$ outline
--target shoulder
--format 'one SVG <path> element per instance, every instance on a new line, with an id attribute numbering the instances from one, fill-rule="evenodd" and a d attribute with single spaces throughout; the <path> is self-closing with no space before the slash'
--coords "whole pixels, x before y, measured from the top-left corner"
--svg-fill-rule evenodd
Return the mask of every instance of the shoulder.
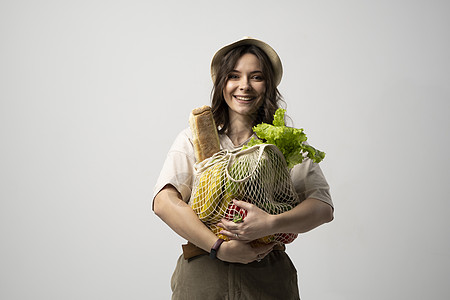
<path id="1" fill-rule="evenodd" d="M 187 127 L 180 131 L 177 135 L 174 142 L 174 145 L 180 145 L 191 144 L 192 146 L 192 137 L 193 139 L 192 133 L 189 127 Z"/>
<path id="2" fill-rule="evenodd" d="M 169 153 L 177 152 L 181 152 L 184 153 L 189 156 L 194 156 L 193 144 L 192 141 L 192 133 L 190 129 L 191 128 L 186 128 L 182 130 L 181 130 L 176 137 L 169 151 Z"/>
<path id="3" fill-rule="evenodd" d="M 178 139 L 183 140 L 187 140 L 192 141 L 192 133 L 190 128 L 188 127 L 186 127 L 178 133 L 177 138 Z"/>

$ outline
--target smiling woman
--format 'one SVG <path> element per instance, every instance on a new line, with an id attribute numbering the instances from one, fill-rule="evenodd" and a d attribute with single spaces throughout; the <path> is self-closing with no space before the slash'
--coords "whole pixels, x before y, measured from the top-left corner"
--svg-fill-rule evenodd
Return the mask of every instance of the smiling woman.
<path id="1" fill-rule="evenodd" d="M 227 132 L 230 119 L 228 103 L 223 101 L 224 97 L 228 102 L 226 94 L 230 92 L 234 89 L 238 89 L 237 84 L 244 84 L 239 87 L 244 91 L 238 91 L 244 95 L 251 94 L 254 96 L 257 94 L 261 96 L 264 104 L 259 106 L 257 112 L 254 112 L 252 121 L 249 125 L 253 126 L 263 122 L 271 123 L 274 114 L 282 99 L 281 95 L 276 87 L 281 80 L 282 72 L 282 68 L 281 61 L 275 51 L 268 45 L 264 43 L 257 46 L 253 43 L 254 39 L 243 39 L 236 43 L 235 47 L 226 46 L 217 52 L 213 59 L 211 72 L 214 84 L 212 100 L 212 108 L 216 124 L 220 126 L 219 133 Z M 255 77 L 249 78 L 251 74 Z M 229 52 L 224 53 L 224 49 Z M 263 51 L 264 44 L 266 49 Z M 239 70 L 241 67 L 246 69 Z"/>
<path id="2" fill-rule="evenodd" d="M 154 190 L 154 212 L 177 233 L 189 242 L 183 246 L 183 254 L 179 258 L 171 282 L 173 299 L 299 299 L 297 272 L 285 250 L 284 244 L 271 242 L 255 245 L 252 241 L 279 233 L 303 233 L 333 219 L 333 205 L 329 192 L 329 187 L 318 164 L 309 158 L 289 169 L 285 165 L 286 179 L 292 181 L 293 196 L 298 195 L 298 204 L 290 210 L 272 214 L 243 199 L 231 199 L 236 211 L 245 211 L 245 218 L 238 222 L 222 218 L 215 208 L 207 212 L 212 214 L 217 226 L 223 229 L 219 234 L 209 229 L 188 203 L 197 196 L 193 169 L 202 162 L 196 160 L 193 132 L 188 128 L 180 133 L 168 154 Z M 220 149 L 227 151 L 237 151 L 254 137 L 253 127 L 260 123 L 271 123 L 282 99 L 277 87 L 282 77 L 281 61 L 277 54 L 268 44 L 256 39 L 245 38 L 222 48 L 214 55 L 211 66 L 211 73 L 214 85 L 212 97 L 211 119 L 212 127 L 219 139 Z M 201 185 L 201 189 L 206 191 L 203 201 L 209 203 L 214 194 L 222 194 L 221 184 L 225 177 L 220 171 L 210 167 L 209 172 L 215 183 Z M 265 190 L 267 185 L 255 185 L 254 190 Z M 217 139 L 211 139 L 210 143 L 215 143 Z M 277 180 L 276 187 L 282 186 Z"/>

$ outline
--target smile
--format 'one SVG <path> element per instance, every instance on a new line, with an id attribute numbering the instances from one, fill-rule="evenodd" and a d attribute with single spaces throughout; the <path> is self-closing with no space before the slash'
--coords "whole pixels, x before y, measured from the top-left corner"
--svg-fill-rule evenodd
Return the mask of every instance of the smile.
<path id="1" fill-rule="evenodd" d="M 237 95 L 233 96 L 238 100 L 245 101 L 249 101 L 254 99 L 256 97 L 244 96 L 235 96 Z"/>

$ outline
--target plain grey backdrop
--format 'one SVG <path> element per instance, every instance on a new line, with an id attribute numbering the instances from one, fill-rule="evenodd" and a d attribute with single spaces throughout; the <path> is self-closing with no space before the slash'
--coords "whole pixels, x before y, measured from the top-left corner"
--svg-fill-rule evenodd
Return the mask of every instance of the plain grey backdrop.
<path id="1" fill-rule="evenodd" d="M 326 300 L 397 299 L 450 299 L 450 256 L 449 187 L 450 35 L 450 2 L 437 0 L 323 1 L 162 1 L 117 0 L 41 1 L 19 0 L 0 2 L 0 299 L 170 299 L 170 277 L 184 241 L 151 212 L 153 186 L 171 143 L 179 131 L 188 126 L 188 116 L 191 109 L 208 103 L 212 84 L 209 74 L 210 61 L 217 48 L 245 36 L 252 36 L 268 42 L 278 51 L 284 65 L 284 77 L 279 88 L 287 103 L 287 111 L 296 126 L 304 128 L 311 144 L 328 153 L 321 165 L 329 182 L 336 209 L 334 221 L 299 237 L 287 250 L 298 270 L 302 299 Z"/>

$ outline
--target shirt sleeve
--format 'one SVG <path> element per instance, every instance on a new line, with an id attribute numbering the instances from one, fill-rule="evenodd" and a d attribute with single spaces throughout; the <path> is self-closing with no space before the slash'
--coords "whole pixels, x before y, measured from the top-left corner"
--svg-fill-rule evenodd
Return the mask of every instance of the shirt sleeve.
<path id="1" fill-rule="evenodd" d="M 309 159 L 307 159 L 301 163 L 295 166 L 291 170 L 291 177 L 296 191 L 301 201 L 309 198 L 313 198 L 324 202 L 328 204 L 332 207 L 334 207 L 331 197 L 330 193 L 330 189 L 328 184 L 320 167 L 319 164 L 313 162 Z"/>
<path id="2" fill-rule="evenodd" d="M 189 129 L 186 129 L 178 134 L 168 153 L 153 191 L 153 199 L 165 186 L 169 184 L 176 188 L 181 195 L 183 200 L 187 203 L 189 200 L 191 193 L 193 181 L 193 174 L 195 159 L 194 151 L 192 141 L 192 135 Z"/>

